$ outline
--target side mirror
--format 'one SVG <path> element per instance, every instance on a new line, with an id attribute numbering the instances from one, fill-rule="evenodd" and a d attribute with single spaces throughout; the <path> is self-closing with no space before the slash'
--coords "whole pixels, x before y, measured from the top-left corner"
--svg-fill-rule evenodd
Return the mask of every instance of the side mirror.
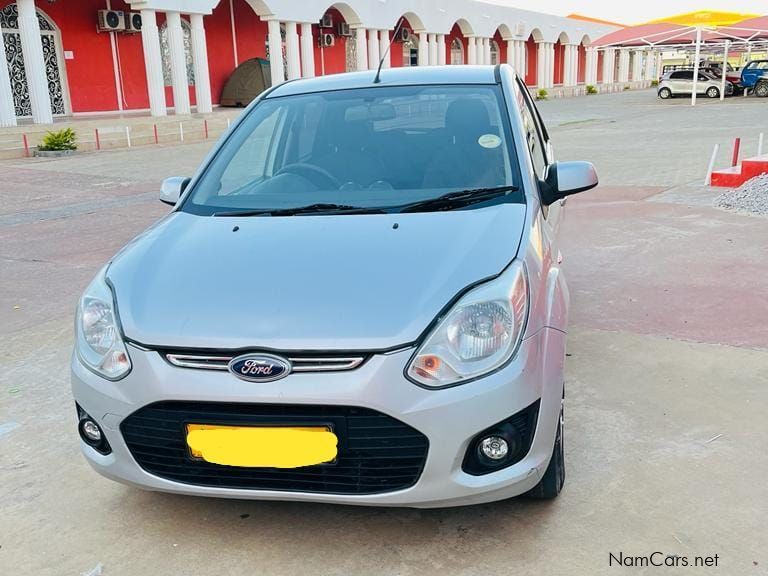
<path id="1" fill-rule="evenodd" d="M 160 198 L 161 202 L 174 206 L 177 204 L 180 197 L 186 188 L 190 181 L 190 178 L 184 177 L 171 177 L 165 179 L 162 183 L 160 191 Z"/>
<path id="2" fill-rule="evenodd" d="M 594 167 L 590 162 L 574 161 L 570 162 L 555 162 L 549 166 L 541 188 L 542 203 L 549 205 L 568 196 L 592 189 L 598 185 L 598 177 Z"/>

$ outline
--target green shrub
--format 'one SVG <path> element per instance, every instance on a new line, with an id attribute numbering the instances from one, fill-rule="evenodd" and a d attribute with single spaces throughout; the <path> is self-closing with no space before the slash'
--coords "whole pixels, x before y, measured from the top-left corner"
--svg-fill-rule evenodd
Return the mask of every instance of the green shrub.
<path id="1" fill-rule="evenodd" d="M 659 80 L 654 79 L 654 80 L 651 81 L 651 87 L 657 87 L 659 84 Z"/>
<path id="2" fill-rule="evenodd" d="M 593 85 L 587 85 L 586 88 L 586 94 L 590 95 L 595 94 L 599 93 L 598 92 L 597 88 Z"/>
<path id="3" fill-rule="evenodd" d="M 623 88 L 624 91 L 629 91 L 631 89 L 629 85 L 625 85 Z"/>
<path id="4" fill-rule="evenodd" d="M 549 94 L 547 90 L 542 88 L 537 91 L 536 99 L 540 100 L 545 100 L 547 99 Z"/>
<path id="5" fill-rule="evenodd" d="M 56 151 L 75 150 L 77 149 L 75 132 L 71 128 L 67 128 L 54 132 L 48 132 L 46 136 L 43 139 L 38 149 L 42 151 Z"/>

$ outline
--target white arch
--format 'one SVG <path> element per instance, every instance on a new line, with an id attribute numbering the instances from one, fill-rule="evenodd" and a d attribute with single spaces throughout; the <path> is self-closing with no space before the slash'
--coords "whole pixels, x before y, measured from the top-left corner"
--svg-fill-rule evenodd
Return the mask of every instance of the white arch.
<path id="1" fill-rule="evenodd" d="M 462 35 L 467 36 L 475 34 L 473 26 L 470 23 L 466 18 L 459 18 L 455 20 L 454 25 L 458 25 Z"/>
<path id="2" fill-rule="evenodd" d="M 590 34 L 584 34 L 581 39 L 580 44 L 587 47 L 591 45 L 592 44 L 592 40 L 589 35 Z"/>
<path id="3" fill-rule="evenodd" d="M 559 35 L 557 39 L 560 43 L 564 45 L 570 43 L 570 39 L 568 35 L 565 31 L 562 31 Z"/>
<path id="4" fill-rule="evenodd" d="M 396 25 L 397 27 L 397 22 L 399 22 L 400 18 L 404 18 L 410 25 L 413 31 L 416 33 L 422 32 L 427 30 L 422 19 L 413 11 L 408 11 L 397 18 L 395 22 L 392 26 L 393 30 Z"/>
<path id="5" fill-rule="evenodd" d="M 539 42 L 543 42 L 544 40 L 544 36 L 540 29 L 538 28 L 533 28 L 526 37 L 526 40 L 531 39 L 529 38 L 533 37 L 534 41 L 538 43 Z"/>

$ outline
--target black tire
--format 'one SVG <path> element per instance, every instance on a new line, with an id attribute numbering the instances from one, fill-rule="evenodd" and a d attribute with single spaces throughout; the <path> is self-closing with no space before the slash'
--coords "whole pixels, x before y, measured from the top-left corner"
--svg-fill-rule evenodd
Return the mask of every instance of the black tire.
<path id="1" fill-rule="evenodd" d="M 665 87 L 661 88 L 658 92 L 658 96 L 662 99 L 669 99 L 672 97 L 672 93 L 670 89 Z"/>
<path id="2" fill-rule="evenodd" d="M 558 420 L 558 426 L 552 456 L 544 475 L 538 484 L 524 495 L 530 498 L 544 500 L 550 500 L 556 498 L 562 490 L 565 480 L 564 428 L 564 410 L 562 406 Z"/>
<path id="3" fill-rule="evenodd" d="M 768 97 L 768 81 L 762 81 L 757 83 L 755 87 L 755 92 L 756 96 L 761 97 Z"/>
<path id="4" fill-rule="evenodd" d="M 718 88 L 714 87 L 709 87 L 706 92 L 706 96 L 711 99 L 719 98 L 720 96 L 720 91 Z"/>

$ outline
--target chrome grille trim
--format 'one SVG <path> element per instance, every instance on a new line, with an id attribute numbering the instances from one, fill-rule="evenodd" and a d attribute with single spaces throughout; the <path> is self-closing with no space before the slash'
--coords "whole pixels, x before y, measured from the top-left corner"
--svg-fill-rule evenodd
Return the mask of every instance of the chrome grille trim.
<path id="1" fill-rule="evenodd" d="M 287 358 L 292 366 L 292 372 L 311 372 L 344 371 L 352 370 L 360 366 L 367 359 L 362 356 L 346 356 L 342 357 L 328 356 L 288 356 Z M 193 369 L 227 371 L 229 362 L 241 354 L 231 355 L 217 355 L 164 353 L 164 356 L 169 363 L 177 367 Z"/>

